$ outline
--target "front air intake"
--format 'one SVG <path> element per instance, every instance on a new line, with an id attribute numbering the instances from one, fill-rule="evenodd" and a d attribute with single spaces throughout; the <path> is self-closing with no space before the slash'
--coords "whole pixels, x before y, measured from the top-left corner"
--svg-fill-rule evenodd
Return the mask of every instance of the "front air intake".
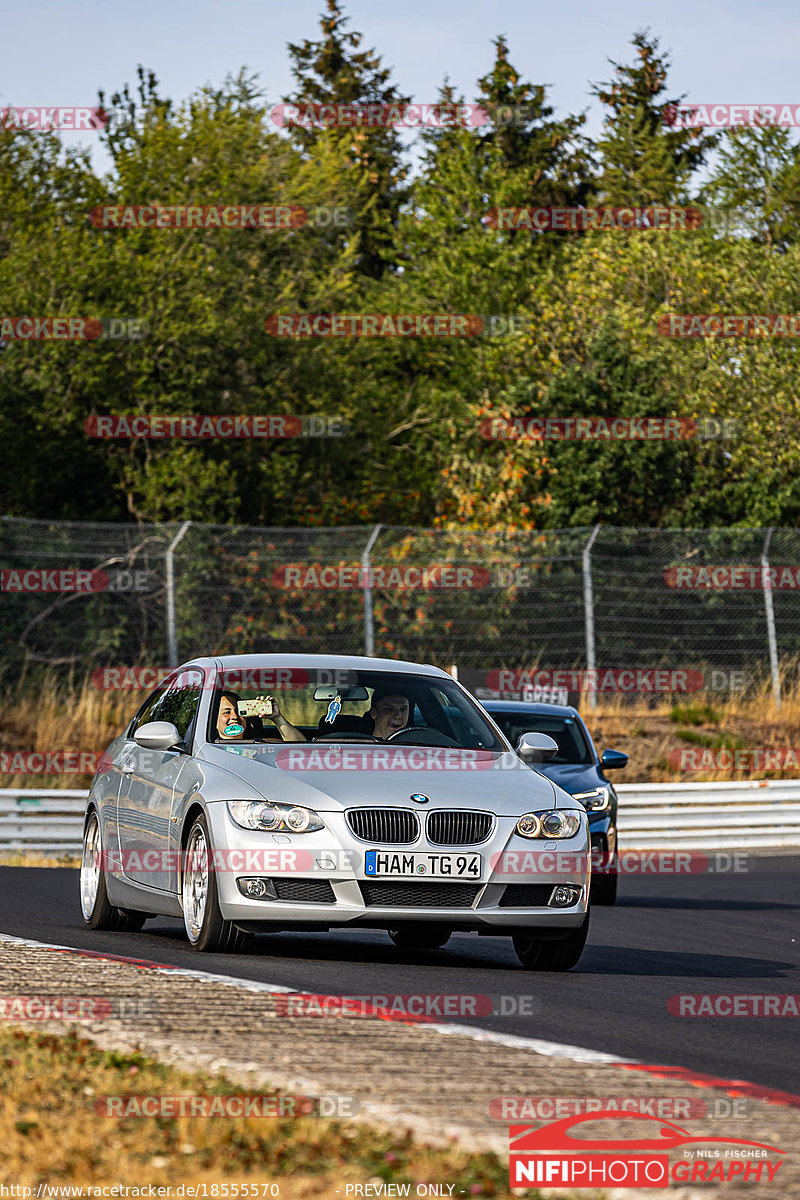
<path id="1" fill-rule="evenodd" d="M 359 840 L 373 844 L 384 844 L 397 845 L 414 843 L 419 836 L 420 828 L 417 814 L 408 810 L 388 808 L 362 808 L 348 810 L 346 814 L 346 822 L 351 831 Z"/>
<path id="2" fill-rule="evenodd" d="M 494 818 L 491 813 L 455 810 L 438 810 L 430 813 L 427 818 L 426 833 L 428 841 L 435 845 L 459 845 L 463 846 L 479 844 L 488 838 L 494 823 Z"/>

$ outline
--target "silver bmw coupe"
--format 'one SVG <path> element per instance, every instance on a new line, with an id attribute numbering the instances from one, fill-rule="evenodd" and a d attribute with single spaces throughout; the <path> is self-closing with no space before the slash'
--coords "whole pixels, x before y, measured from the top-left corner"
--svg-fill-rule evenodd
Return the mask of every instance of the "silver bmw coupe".
<path id="1" fill-rule="evenodd" d="M 587 819 L 584 807 L 534 768 L 557 751 L 547 734 L 524 734 L 513 748 L 487 713 L 454 678 L 434 666 L 365 657 L 308 655 L 242 655 L 198 658 L 179 667 L 155 689 L 101 758 L 87 801 L 80 885 L 83 918 L 92 929 L 140 930 L 149 917 L 160 914 L 182 919 L 190 944 L 202 951 L 242 951 L 255 932 L 347 928 L 383 928 L 399 948 L 429 950 L 442 947 L 455 930 L 509 936 L 524 968 L 563 971 L 578 963 L 588 931 L 590 866 Z"/>

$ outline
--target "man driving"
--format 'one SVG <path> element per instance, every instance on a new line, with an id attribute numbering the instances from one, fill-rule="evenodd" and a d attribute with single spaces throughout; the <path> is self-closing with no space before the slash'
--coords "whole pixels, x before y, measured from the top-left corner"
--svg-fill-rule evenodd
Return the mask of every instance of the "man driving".
<path id="1" fill-rule="evenodd" d="M 376 688 L 371 699 L 371 706 L 367 714 L 374 722 L 372 734 L 377 740 L 386 740 L 408 726 L 410 713 L 410 703 L 408 697 L 402 694 L 386 688 Z"/>

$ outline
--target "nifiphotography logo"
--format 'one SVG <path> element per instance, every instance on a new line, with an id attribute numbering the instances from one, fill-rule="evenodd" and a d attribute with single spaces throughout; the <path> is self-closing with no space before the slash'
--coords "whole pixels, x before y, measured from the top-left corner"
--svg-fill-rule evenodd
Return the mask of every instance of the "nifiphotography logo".
<path id="1" fill-rule="evenodd" d="M 783 1160 L 773 1161 L 772 1157 L 785 1152 L 767 1144 L 737 1139 L 694 1135 L 676 1124 L 635 1113 L 624 1113 L 624 1120 L 643 1122 L 641 1138 L 599 1138 L 593 1128 L 576 1136 L 572 1129 L 608 1119 L 618 1122 L 622 1114 L 612 1109 L 571 1116 L 544 1126 L 510 1125 L 510 1188 L 544 1185 L 550 1188 L 664 1187 L 674 1184 L 721 1182 L 773 1182 Z"/>

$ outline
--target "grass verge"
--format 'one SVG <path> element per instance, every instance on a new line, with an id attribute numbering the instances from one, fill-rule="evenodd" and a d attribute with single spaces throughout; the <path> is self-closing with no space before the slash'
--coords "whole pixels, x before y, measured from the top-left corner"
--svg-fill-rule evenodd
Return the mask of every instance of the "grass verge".
<path id="1" fill-rule="evenodd" d="M 122 1183 L 134 1186 L 207 1183 L 212 1184 L 275 1183 L 283 1200 L 344 1195 L 346 1182 L 409 1184 L 413 1196 L 419 1183 L 454 1184 L 452 1195 L 496 1197 L 538 1196 L 535 1190 L 509 1192 L 507 1164 L 491 1153 L 470 1154 L 455 1143 L 442 1149 L 417 1142 L 408 1130 L 386 1130 L 357 1120 L 330 1120 L 317 1117 L 111 1118 L 97 1114 L 94 1106 L 103 1096 L 243 1093 L 220 1076 L 183 1072 L 140 1054 L 103 1050 L 73 1031 L 59 1035 L 6 1026 L 0 1028 L 0 1181 L 36 1187 L 39 1183 L 89 1185 Z"/>

